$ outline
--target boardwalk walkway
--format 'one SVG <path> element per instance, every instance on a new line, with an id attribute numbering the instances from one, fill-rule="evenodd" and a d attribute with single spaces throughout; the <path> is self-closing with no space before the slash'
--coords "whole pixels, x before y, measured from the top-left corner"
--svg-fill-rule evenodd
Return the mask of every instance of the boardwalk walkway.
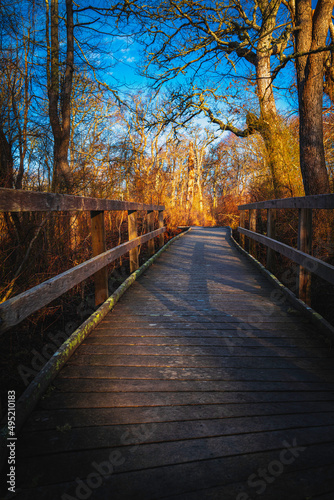
<path id="1" fill-rule="evenodd" d="M 199 499 L 236 500 L 262 499 L 293 500 L 312 498 L 334 499 L 334 365 L 332 355 L 301 316 L 292 313 L 289 304 L 275 305 L 272 285 L 232 246 L 225 228 L 196 228 L 172 245 L 123 297 L 114 309 L 79 348 L 54 382 L 56 389 L 41 402 L 25 425 L 18 440 L 19 452 L 17 479 L 22 492 L 17 498 L 46 499 L 169 499 L 192 500 Z"/>

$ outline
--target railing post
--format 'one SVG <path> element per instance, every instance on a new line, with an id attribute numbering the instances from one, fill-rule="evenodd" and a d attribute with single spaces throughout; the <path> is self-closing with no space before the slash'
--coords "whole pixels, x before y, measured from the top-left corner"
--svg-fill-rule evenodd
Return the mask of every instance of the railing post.
<path id="1" fill-rule="evenodd" d="M 148 232 L 150 232 L 154 230 L 154 212 L 150 210 L 150 211 L 147 212 L 147 220 Z M 148 253 L 150 257 L 154 255 L 155 251 L 155 247 L 154 238 L 152 238 L 152 239 L 148 241 Z"/>
<path id="2" fill-rule="evenodd" d="M 104 211 L 90 211 L 91 221 L 91 225 L 92 247 L 93 256 L 96 256 L 106 251 L 105 227 L 104 220 Z M 106 301 L 109 295 L 108 290 L 108 271 L 106 266 L 94 274 L 95 290 L 95 305 L 97 306 Z"/>
<path id="3" fill-rule="evenodd" d="M 159 229 L 164 227 L 164 215 L 163 211 L 159 211 L 158 216 L 158 227 Z M 163 233 L 159 235 L 159 248 L 162 248 L 164 244 L 164 235 Z"/>
<path id="4" fill-rule="evenodd" d="M 308 208 L 300 208 L 299 211 L 298 236 L 298 250 L 302 251 L 306 253 L 311 254 L 312 246 L 312 209 Z M 299 272 L 297 278 L 297 287 L 300 299 L 306 303 L 310 305 L 311 299 L 311 273 L 301 266 L 299 266 Z"/>
<path id="5" fill-rule="evenodd" d="M 137 238 L 138 234 L 137 219 L 137 211 L 128 210 L 128 237 L 129 241 L 135 238 Z M 135 248 L 129 251 L 130 273 L 132 273 L 138 269 L 139 268 L 138 247 Z"/>
<path id="6" fill-rule="evenodd" d="M 267 236 L 272 239 L 276 239 L 276 223 L 277 213 L 276 209 L 267 209 Z M 275 255 L 275 251 L 272 249 L 267 247 L 266 263 L 267 269 L 274 273 L 275 271 L 275 261 L 276 263 Z"/>
<path id="7" fill-rule="evenodd" d="M 249 212 L 249 229 L 254 232 L 256 232 L 257 220 L 257 209 L 250 209 Z M 257 246 L 255 240 L 251 239 L 250 238 L 249 247 L 250 252 L 256 259 L 257 255 Z"/>
<path id="8" fill-rule="evenodd" d="M 239 225 L 241 228 L 245 228 L 245 210 L 242 209 L 240 214 L 240 218 Z M 244 234 L 240 234 L 240 239 L 241 245 L 245 250 L 245 236 Z"/>

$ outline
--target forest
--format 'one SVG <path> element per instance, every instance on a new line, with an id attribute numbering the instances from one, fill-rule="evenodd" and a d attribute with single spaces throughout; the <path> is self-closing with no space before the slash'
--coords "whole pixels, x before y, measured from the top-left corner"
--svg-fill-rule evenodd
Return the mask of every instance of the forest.
<path id="1" fill-rule="evenodd" d="M 334 192 L 334 140 L 333 94 L 334 84 L 334 27 L 332 22 L 333 0 L 283 0 L 155 0 L 144 3 L 137 0 L 112 1 L 104 0 L 1 0 L 0 5 L 1 32 L 0 47 L 0 187 L 159 204 L 166 207 L 167 238 L 177 233 L 179 226 L 197 225 L 238 227 L 238 205 L 246 202 Z M 84 214 L 51 215 L 27 213 L 21 214 L 1 213 L 1 260 L 0 303 L 90 257 L 89 219 Z M 27 329 L 26 343 L 17 348 L 18 330 L 11 332 L 12 366 L 31 354 L 32 338 L 42 343 L 50 331 L 64 328 L 72 306 L 92 310 L 88 300 L 90 283 L 79 286 L 68 296 L 28 319 L 21 328 Z M 329 260 L 333 258 L 333 219 L 319 210 L 314 222 L 314 255 Z M 123 211 L 108 215 L 108 245 L 117 245 L 126 239 L 126 222 Z M 282 241 L 296 241 L 297 214 L 287 213 L 278 220 Z M 124 279 L 127 263 L 121 260 L 111 270 L 111 289 Z"/>

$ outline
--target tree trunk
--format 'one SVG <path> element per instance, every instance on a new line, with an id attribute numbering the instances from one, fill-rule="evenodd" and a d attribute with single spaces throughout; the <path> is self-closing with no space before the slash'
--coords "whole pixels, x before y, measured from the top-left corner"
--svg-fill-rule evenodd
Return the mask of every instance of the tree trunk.
<path id="1" fill-rule="evenodd" d="M 65 71 L 62 86 L 60 86 L 60 75 L 59 70 L 60 66 L 59 51 L 58 0 L 51 0 L 50 13 L 51 36 L 49 42 L 49 5 L 46 1 L 47 9 L 46 32 L 48 43 L 48 58 L 47 71 L 48 81 L 49 115 L 50 121 L 54 138 L 54 167 L 52 185 L 52 191 L 70 192 L 71 188 L 70 169 L 68 159 L 68 152 L 70 139 L 71 121 L 71 99 L 74 61 L 73 10 L 72 0 L 66 0 L 66 27 L 67 39 Z"/>
<path id="2" fill-rule="evenodd" d="M 274 197 L 278 198 L 282 196 L 282 189 L 279 179 L 279 175 L 283 168 L 283 158 L 282 149 L 283 145 L 280 139 L 280 121 L 277 112 L 273 90 L 270 59 L 272 51 L 272 34 L 276 24 L 276 18 L 280 1 L 270 3 L 266 0 L 260 0 L 259 5 L 261 12 L 263 21 L 262 26 L 262 32 L 257 46 L 255 66 L 256 70 L 257 93 L 260 107 L 260 118 L 254 121 L 254 127 L 262 136 L 268 155 L 268 164 L 272 179 Z"/>
<path id="3" fill-rule="evenodd" d="M 187 189 L 186 208 L 186 212 L 189 213 L 191 209 L 193 204 L 194 184 L 195 171 L 194 158 L 193 144 L 191 142 L 190 144 L 188 162 L 188 178 Z"/>
<path id="4" fill-rule="evenodd" d="M 300 162 L 305 192 L 306 195 L 329 193 L 329 183 L 325 160 L 323 137 L 323 120 L 322 116 L 323 94 L 323 70 L 325 51 L 296 57 L 298 97 L 299 101 Z M 319 0 L 313 15 L 310 0 L 296 0 L 296 22 L 295 41 L 297 54 L 316 50 L 325 47 L 334 1 L 330 0 Z"/>

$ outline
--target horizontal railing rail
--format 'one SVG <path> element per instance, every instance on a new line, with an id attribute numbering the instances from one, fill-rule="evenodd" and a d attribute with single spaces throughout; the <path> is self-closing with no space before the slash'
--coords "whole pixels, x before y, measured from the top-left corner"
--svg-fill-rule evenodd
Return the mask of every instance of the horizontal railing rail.
<path id="1" fill-rule="evenodd" d="M 321 209 L 334 209 L 334 194 L 325 194 L 323 195 L 315 195 L 300 197 L 285 198 L 281 199 L 276 199 L 250 203 L 239 206 L 239 210 L 254 209 L 272 209 L 274 208 L 279 209 L 298 208 Z"/>
<path id="2" fill-rule="evenodd" d="M 152 210 L 159 211 L 164 211 L 164 206 L 159 205 L 145 204 L 133 202 L 76 196 L 53 193 L 49 193 L 10 189 L 4 188 L 0 188 L 0 212 L 7 212 L 42 211 L 123 211 L 127 210 L 144 211 Z"/>
<path id="3" fill-rule="evenodd" d="M 241 247 L 245 248 L 245 236 L 250 238 L 249 251 L 255 258 L 257 255 L 256 242 L 263 244 L 267 247 L 266 266 L 269 270 L 274 272 L 274 252 L 278 252 L 298 264 L 299 268 L 297 275 L 297 293 L 300 299 L 309 304 L 311 299 L 310 295 L 311 273 L 315 274 L 330 283 L 334 285 L 334 266 L 331 265 L 311 255 L 312 245 L 312 209 L 334 209 L 334 194 L 325 194 L 291 198 L 262 201 L 240 205 L 238 208 L 241 212 L 238 230 L 240 234 Z M 298 238 L 297 249 L 276 240 L 276 231 L 277 209 L 298 209 Z M 267 209 L 267 235 L 258 234 L 257 230 L 258 210 Z M 245 229 L 246 221 L 246 211 L 249 210 L 249 229 Z"/>
<path id="4" fill-rule="evenodd" d="M 159 247 L 163 247 L 165 230 L 163 216 L 164 206 L 123 201 L 82 197 L 49 193 L 23 191 L 0 188 L 0 212 L 51 211 L 89 211 L 91 218 L 91 230 L 93 254 L 92 258 L 0 304 L 0 333 L 7 330 L 65 293 L 89 277 L 94 275 L 95 287 L 95 301 L 96 305 L 103 303 L 109 297 L 107 265 L 129 252 L 130 266 L 130 273 L 139 268 L 138 246 L 148 242 L 148 252 L 151 257 L 155 252 L 154 238 L 159 237 Z M 128 211 L 128 231 L 129 241 L 109 250 L 106 249 L 104 211 L 120 211 Z M 137 211 L 147 211 L 147 224 L 149 232 L 138 237 Z M 154 229 L 154 211 L 158 211 L 158 229 Z"/>

